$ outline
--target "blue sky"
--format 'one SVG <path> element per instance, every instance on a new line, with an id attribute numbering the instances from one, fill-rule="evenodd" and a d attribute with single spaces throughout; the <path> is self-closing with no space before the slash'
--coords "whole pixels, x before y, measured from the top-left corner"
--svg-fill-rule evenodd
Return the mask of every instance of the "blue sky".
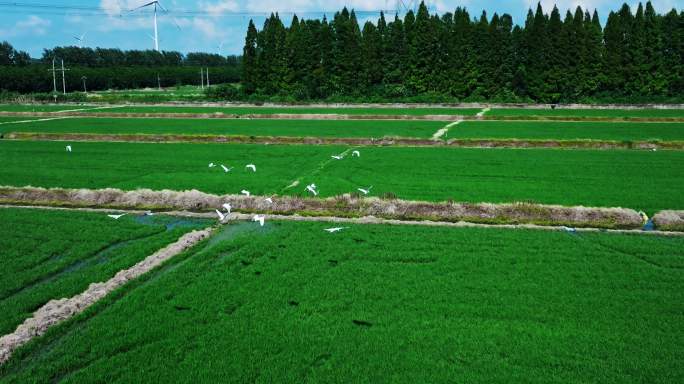
<path id="1" fill-rule="evenodd" d="M 153 47 L 151 13 L 140 12 L 121 17 L 122 12 L 151 0 L 51 0 L 27 0 L 23 3 L 93 7 L 101 7 L 102 11 L 87 11 L 0 7 L 0 40 L 8 40 L 18 49 L 28 51 L 33 57 L 40 57 L 43 48 L 59 45 L 78 45 L 74 37 L 85 34 L 85 46 L 116 47 L 123 49 L 149 49 Z M 159 21 L 160 47 L 164 50 L 217 52 L 224 54 L 240 54 L 247 24 L 252 17 L 259 28 L 263 23 L 265 12 L 281 11 L 288 25 L 292 16 L 290 12 L 297 11 L 306 18 L 321 17 L 320 11 L 334 11 L 346 6 L 363 11 L 395 8 L 395 0 L 308 0 L 264 0 L 259 2 L 242 0 L 159 0 L 165 7 L 175 12 L 176 16 L 160 16 Z M 479 15 L 484 8 L 490 16 L 495 12 L 512 14 L 516 23 L 522 23 L 528 7 L 535 7 L 538 0 L 462 0 L 458 1 L 434 0 L 429 3 L 433 12 L 451 11 L 458 6 L 466 6 L 473 16 Z M 550 10 L 555 2 L 562 11 L 579 5 L 592 10 L 596 7 L 604 21 L 610 10 L 617 10 L 622 1 L 594 0 L 541 0 L 545 10 Z M 684 0 L 652 0 L 659 13 L 673 8 L 684 9 Z M 360 18 L 362 23 L 368 18 L 376 21 L 377 15 L 363 12 Z M 177 15 L 184 10 L 203 10 L 201 15 L 191 14 Z M 635 6 L 638 2 L 629 0 L 628 4 Z"/>

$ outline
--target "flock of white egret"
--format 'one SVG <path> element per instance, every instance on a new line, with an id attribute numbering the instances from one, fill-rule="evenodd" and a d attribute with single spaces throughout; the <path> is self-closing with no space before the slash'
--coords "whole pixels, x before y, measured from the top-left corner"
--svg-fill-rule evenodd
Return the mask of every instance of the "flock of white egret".
<path id="1" fill-rule="evenodd" d="M 222 222 L 230 215 L 232 207 L 228 202 L 222 205 L 224 212 L 218 209 L 215 210 L 219 220 Z M 319 193 L 315 183 L 312 183 L 306 186 L 305 191 L 317 197 Z M 263 227 L 265 223 L 265 215 L 254 215 L 251 221 L 258 222 Z M 337 227 L 324 229 L 327 233 L 333 233 L 341 231 L 348 227 Z M 373 186 L 366 188 L 358 188 L 356 189 L 364 195 L 369 194 Z M 337 160 L 342 160 L 346 157 L 344 153 L 339 155 L 332 155 L 331 158 Z M 229 168 L 223 164 L 219 164 L 227 174 L 235 168 L 233 167 Z M 250 169 L 254 172 L 256 172 L 256 165 L 252 164 L 245 165 L 245 169 Z M 245 196 L 249 197 L 251 195 L 250 191 L 243 189 L 240 193 Z M 361 157 L 360 151 L 354 150 L 351 155 L 353 157 Z M 273 204 L 272 197 L 264 198 L 264 203 Z M 217 166 L 214 162 L 209 164 L 209 168 L 213 168 Z"/>
<path id="2" fill-rule="evenodd" d="M 230 215 L 232 208 L 231 203 L 226 203 L 221 206 L 226 211 L 224 212 L 216 208 L 215 211 L 220 221 L 222 222 Z M 314 196 L 318 196 L 317 186 L 313 183 L 306 186 L 305 190 Z M 265 223 L 265 215 L 254 215 L 251 221 L 258 222 L 263 227 Z M 324 229 L 327 233 L 333 233 L 341 231 L 348 227 L 336 227 Z M 364 195 L 369 195 L 372 186 L 365 189 L 363 188 L 358 188 L 356 189 Z M 234 167 L 228 167 L 223 164 L 218 164 L 226 174 L 232 171 Z M 108 217 L 117 220 L 126 215 L 126 213 L 122 214 L 109 214 Z M 244 167 L 251 170 L 255 173 L 257 172 L 257 168 L 255 164 L 248 164 Z M 342 160 L 346 156 L 343 154 L 338 155 L 332 155 L 331 158 L 338 160 Z M 354 150 L 352 153 L 352 157 L 360 157 L 361 155 L 360 151 Z M 248 197 L 251 196 L 250 191 L 242 189 L 241 194 Z M 264 198 L 264 203 L 273 204 L 272 197 Z M 70 153 L 72 150 L 72 145 L 66 145 L 66 151 Z M 210 168 L 214 168 L 218 166 L 212 161 L 208 166 Z"/>

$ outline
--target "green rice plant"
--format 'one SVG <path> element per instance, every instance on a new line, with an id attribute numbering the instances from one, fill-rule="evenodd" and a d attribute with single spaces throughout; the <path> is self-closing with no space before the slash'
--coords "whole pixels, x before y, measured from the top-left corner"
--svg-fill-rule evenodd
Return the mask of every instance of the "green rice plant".
<path id="1" fill-rule="evenodd" d="M 491 139 L 534 140 L 605 140 L 620 142 L 645 141 L 663 140 L 668 141 L 684 141 L 684 123 L 619 122 L 578 122 L 518 121 L 466 121 L 449 130 L 449 139 Z"/>
<path id="2" fill-rule="evenodd" d="M 175 240 L 185 233 L 207 224 L 206 220 L 190 220 L 165 217 L 140 217 L 128 216 L 115 220 L 102 213 L 94 213 L 5 208 L 0 210 L 0 222 L 4 223 L 0 241 L 0 267 L 3 272 L 0 285 L 0 335 L 10 333 L 34 311 L 50 300 L 73 296 L 86 289 L 90 283 L 105 281 L 120 270 L 129 267 Z"/>
<path id="3" fill-rule="evenodd" d="M 523 201 L 570 206 L 622 207 L 645 211 L 650 214 L 663 209 L 682 209 L 684 205 L 684 152 L 668 151 L 513 149 L 416 148 L 402 147 L 358 147 L 362 157 L 347 156 L 342 161 L 330 158 L 350 148 L 332 146 L 217 144 L 73 143 L 73 153 L 66 153 L 63 142 L 30 142 L 0 141 L 0 158 L 4 159 L 0 172 L 0 185 L 77 188 L 166 189 L 181 191 L 194 189 L 215 194 L 238 194 L 244 189 L 255 195 L 306 195 L 305 186 L 315 182 L 321 197 L 335 196 L 373 186 L 371 196 L 381 196 L 388 191 L 405 200 L 507 203 Z M 208 166 L 211 162 L 235 168 L 229 173 Z M 244 168 L 248 164 L 256 164 L 257 173 Z"/>
<path id="4" fill-rule="evenodd" d="M 393 137 L 408 137 L 429 138 L 445 123 L 437 121 L 359 121 L 337 120 L 265 120 L 243 119 L 183 119 L 143 118 L 74 118 L 70 119 L 50 120 L 19 124 L 9 124 L 0 126 L 0 132 L 70 133 L 97 134 L 162 134 L 195 135 L 265 136 L 296 137 L 342 137 L 381 138 L 386 136 Z"/>
<path id="5" fill-rule="evenodd" d="M 465 229 L 407 226 L 349 225 L 339 233 L 324 233 L 331 223 L 269 222 L 263 228 L 254 223 L 231 224 L 200 248 L 174 258 L 168 264 L 121 289 L 76 318 L 51 330 L 48 334 L 16 352 L 11 360 L 0 368 L 0 382 L 280 382 L 386 382 L 411 383 L 465 382 L 492 383 L 529 382 L 593 382 L 598 377 L 607 382 L 681 382 L 684 378 L 681 362 L 681 304 L 684 300 L 684 239 L 637 235 L 486 229 Z"/>
<path id="6" fill-rule="evenodd" d="M 527 117 L 532 117 L 536 116 L 543 117 L 596 117 L 619 118 L 684 118 L 684 109 L 564 109 L 560 108 L 552 109 L 514 108 L 495 108 L 485 114 L 489 117 L 516 117 L 520 116 Z"/>

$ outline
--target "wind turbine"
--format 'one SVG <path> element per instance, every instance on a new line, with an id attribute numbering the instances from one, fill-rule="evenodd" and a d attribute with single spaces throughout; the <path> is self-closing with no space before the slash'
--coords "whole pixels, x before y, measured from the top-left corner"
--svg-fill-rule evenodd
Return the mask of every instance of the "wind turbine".
<path id="1" fill-rule="evenodd" d="M 80 36 L 76 36 L 72 37 L 78 42 L 78 47 L 81 48 L 82 48 L 85 42 L 85 37 L 87 33 L 88 32 L 84 33 Z"/>
<path id="2" fill-rule="evenodd" d="M 168 13 L 168 10 L 161 5 L 160 2 L 155 0 L 155 1 L 150 2 L 133 9 L 129 10 L 129 12 L 133 12 L 140 9 L 148 7 L 153 7 L 153 11 L 154 37 L 151 37 L 154 41 L 156 51 L 159 52 L 159 40 L 158 36 L 157 13 L 157 8 L 158 8 L 165 13 Z M 176 26 L 180 29 L 180 28 L 176 22 Z"/>

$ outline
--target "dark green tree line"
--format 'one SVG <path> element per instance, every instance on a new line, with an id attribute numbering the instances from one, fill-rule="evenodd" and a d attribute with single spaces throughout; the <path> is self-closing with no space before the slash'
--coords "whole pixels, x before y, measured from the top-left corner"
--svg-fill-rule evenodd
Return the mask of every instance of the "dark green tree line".
<path id="1" fill-rule="evenodd" d="M 563 13 L 556 6 L 547 14 L 540 5 L 529 12 L 523 25 L 516 25 L 509 14 L 472 17 L 464 7 L 443 15 L 431 15 L 423 3 L 416 13 L 408 12 L 403 19 L 396 16 L 388 22 L 382 13 L 377 22 L 359 26 L 355 13 L 346 8 L 335 14 L 332 20 L 302 20 L 295 16 L 287 28 L 277 14 L 271 14 L 260 31 L 250 21 L 244 50 L 243 91 L 246 95 L 281 96 L 303 100 L 336 97 L 394 99 L 430 96 L 447 99 L 470 100 L 564 102 L 612 97 L 637 100 L 681 97 L 684 92 L 684 13 L 673 10 L 662 16 L 648 2 L 633 10 L 626 4 L 608 16 L 605 28 L 601 25 L 598 13 L 578 8 Z"/>

